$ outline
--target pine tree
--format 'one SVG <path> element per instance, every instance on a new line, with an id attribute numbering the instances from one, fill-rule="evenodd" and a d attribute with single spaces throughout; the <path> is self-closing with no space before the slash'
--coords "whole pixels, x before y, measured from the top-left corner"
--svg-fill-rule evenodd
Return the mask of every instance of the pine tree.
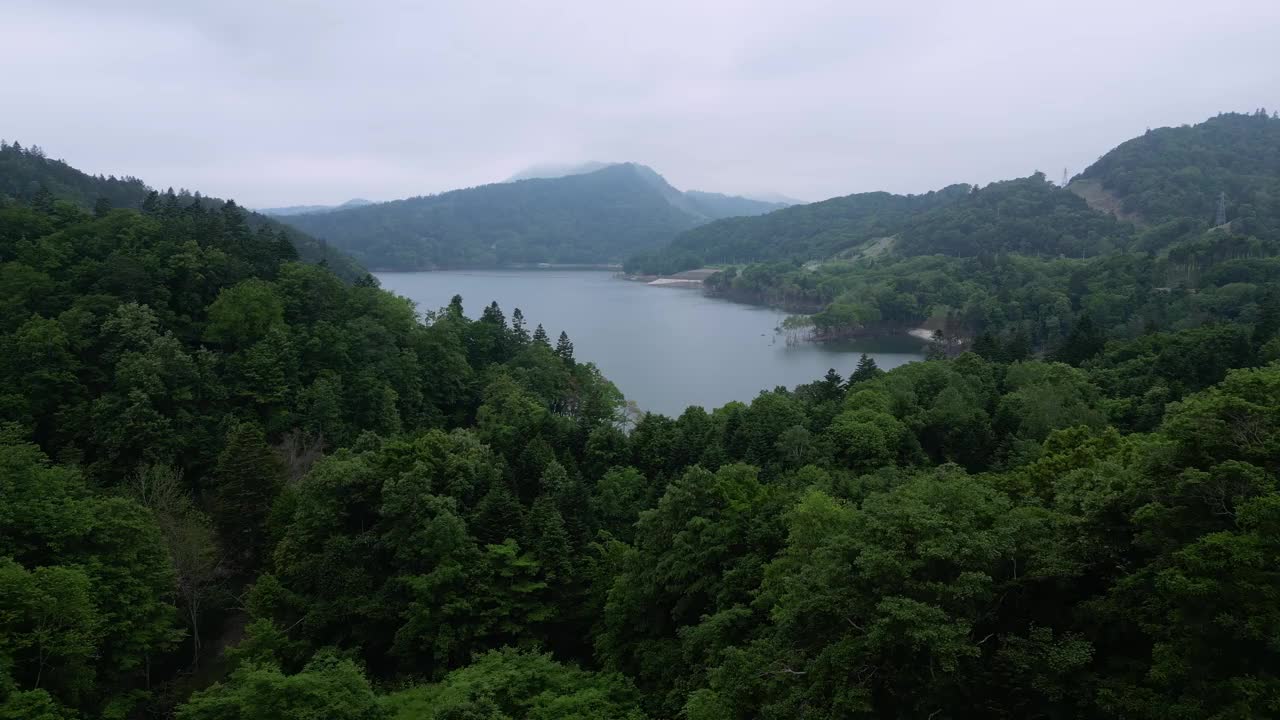
<path id="1" fill-rule="evenodd" d="M 850 386 L 862 382 L 874 379 L 884 373 L 877 365 L 874 359 L 863 352 L 854 371 L 850 376 L 849 381 Z"/>
<path id="2" fill-rule="evenodd" d="M 505 329 L 506 325 L 505 317 L 496 301 L 494 301 L 482 311 L 480 321 L 494 325 Z"/>
<path id="3" fill-rule="evenodd" d="M 999 361 L 1002 356 L 999 340 L 988 332 L 983 332 L 975 338 L 972 347 L 972 352 L 989 361 Z"/>
<path id="4" fill-rule="evenodd" d="M 274 244 L 275 254 L 280 263 L 287 262 L 297 261 L 299 257 L 296 247 L 283 230 L 281 230 L 276 233 Z M 373 287 L 377 286 L 371 275 L 365 275 L 371 280 L 373 280 Z M 359 280 L 356 284 L 360 284 Z"/>
<path id="5" fill-rule="evenodd" d="M 523 530 L 524 516 L 523 509 L 506 482 L 496 478 L 478 503 L 471 524 L 472 533 L 482 545 L 501 544 L 505 539 L 515 537 Z"/>
<path id="6" fill-rule="evenodd" d="M 552 498 L 544 495 L 535 500 L 530 510 L 526 523 L 524 545 L 538 561 L 548 579 L 566 579 L 572 574 L 572 547 L 563 517 Z"/>
<path id="7" fill-rule="evenodd" d="M 542 325 L 538 324 L 532 336 L 533 341 L 549 347 L 549 338 Z"/>
<path id="8" fill-rule="evenodd" d="M 112 210 L 112 205 L 109 199 L 104 197 L 100 197 L 95 201 L 94 208 L 94 217 L 101 218 L 107 215 Z"/>
<path id="9" fill-rule="evenodd" d="M 50 213 L 53 211 L 55 198 L 49 189 L 42 183 L 32 198 L 31 203 L 33 208 L 43 213 Z"/>
<path id="10" fill-rule="evenodd" d="M 1082 315 L 1073 327 L 1062 345 L 1055 354 L 1054 359 L 1058 361 L 1073 365 L 1079 365 L 1101 351 L 1106 341 L 1104 332 L 1093 321 L 1088 313 Z"/>
<path id="11" fill-rule="evenodd" d="M 839 399 L 844 384 L 844 380 L 841 376 L 834 368 L 830 368 L 827 372 L 820 384 L 820 393 L 823 401 L 830 401 Z"/>
<path id="12" fill-rule="evenodd" d="M 520 308 L 516 307 L 513 311 L 511 325 L 512 335 L 517 341 L 521 345 L 527 344 L 529 340 L 529 334 L 525 327 L 525 319 Z"/>
<path id="13" fill-rule="evenodd" d="M 267 444 L 262 429 L 253 422 L 237 422 L 228 431 L 224 448 L 218 458 L 209 495 L 210 513 L 231 559 L 244 570 L 256 567 L 266 545 L 266 523 L 272 503 L 283 482 L 283 468 L 278 457 Z"/>
<path id="14" fill-rule="evenodd" d="M 562 331 L 559 337 L 554 353 L 567 363 L 574 364 L 574 350 L 573 345 L 566 332 Z"/>

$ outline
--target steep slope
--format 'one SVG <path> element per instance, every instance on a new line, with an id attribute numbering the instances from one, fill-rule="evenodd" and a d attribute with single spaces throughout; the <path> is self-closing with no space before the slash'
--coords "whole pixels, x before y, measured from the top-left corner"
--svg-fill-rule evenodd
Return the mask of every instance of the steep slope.
<path id="1" fill-rule="evenodd" d="M 686 194 L 671 186 L 658 173 L 642 165 L 623 162 L 591 172 L 560 177 L 494 184 L 329 213 L 292 216 L 284 221 L 326 240 L 375 268 L 404 270 L 496 266 L 526 263 L 597 263 L 619 261 L 638 251 L 653 249 L 681 232 L 733 210 L 760 212 L 771 206 L 742 199 L 709 200 L 701 194 Z"/>
<path id="2" fill-rule="evenodd" d="M 187 206 L 198 200 L 204 209 L 221 209 L 227 201 L 183 192 L 159 194 L 136 177 L 106 177 L 89 175 L 60 160 L 49 159 L 38 147 L 24 148 L 15 144 L 0 144 L 0 196 L 30 201 L 46 192 L 53 197 L 71 202 L 84 209 L 111 208 L 141 209 L 149 202 L 162 204 L 167 203 Z M 266 230 L 283 234 L 296 248 L 299 258 L 305 262 L 326 265 L 343 279 L 352 280 L 366 275 L 365 270 L 349 257 L 308 235 L 262 214 L 241 209 L 243 216 L 252 231 Z"/>
<path id="3" fill-rule="evenodd" d="M 1117 146 L 1080 174 L 1072 183 L 1073 188 L 1096 182 L 1108 196 L 1119 200 L 1121 212 L 1132 215 L 1153 226 L 1188 219 L 1200 230 L 1216 225 L 1219 200 L 1225 195 L 1225 216 L 1233 232 L 1265 238 L 1280 238 L 1280 119 L 1260 111 L 1251 114 L 1225 113 L 1195 125 L 1154 129 Z"/>

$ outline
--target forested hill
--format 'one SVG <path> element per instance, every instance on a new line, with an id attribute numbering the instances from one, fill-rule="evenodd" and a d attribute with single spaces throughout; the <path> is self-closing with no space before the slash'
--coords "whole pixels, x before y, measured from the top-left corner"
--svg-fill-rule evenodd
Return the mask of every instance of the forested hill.
<path id="1" fill-rule="evenodd" d="M 164 206 L 92 213 L 43 195 L 31 203 L 0 200 L 0 718 L 7 720 L 277 720 L 662 720 L 1037 718 L 1272 718 L 1280 692 L 1280 481 L 1280 288 L 1264 286 L 1276 268 L 1253 264 L 1257 288 L 1210 300 L 1222 321 L 1195 327 L 1207 306 L 1161 302 L 1171 329 L 1107 341 L 1093 323 L 1077 323 L 1055 361 L 1033 357 L 1027 344 L 985 336 L 954 359 L 941 354 L 882 373 L 869 358 L 795 389 L 779 388 L 709 411 L 693 406 L 676 418 L 625 413 L 620 394 L 571 344 L 482 299 L 468 319 L 461 297 L 423 317 L 409 302 L 363 282 L 344 284 L 324 268 L 293 262 L 293 245 L 251 231 L 236 207 Z M 920 266 L 897 276 L 949 296 L 965 281 L 986 295 L 982 311 L 1054 324 L 1080 306 L 1121 315 L 1142 290 L 1117 253 L 1119 283 L 1094 284 L 1103 267 L 1030 257 L 910 258 L 919 264 L 957 262 L 955 277 Z M 889 307 L 911 288 L 886 284 L 868 294 Z M 1065 283 L 1029 272 L 1048 268 L 1072 275 Z"/>
<path id="2" fill-rule="evenodd" d="M 666 247 L 630 258 L 627 268 L 640 272 L 672 272 L 706 264 L 853 259 L 891 254 L 901 257 L 935 254 L 965 257 L 991 251 L 1079 257 L 1132 249 L 1159 252 L 1193 238 L 1216 224 L 1219 199 L 1225 196 L 1225 218 L 1230 232 L 1263 240 L 1280 239 L 1280 119 L 1261 110 L 1251 114 L 1226 113 L 1199 124 L 1152 130 L 1111 150 L 1072 181 L 1069 190 L 1088 201 L 1088 205 L 1044 180 L 1043 175 L 991 184 L 967 197 L 968 186 L 955 186 L 921 196 L 896 196 L 885 193 L 864 193 L 798 206 L 765 217 L 724 220 L 686 231 Z M 1144 232 L 1135 234 L 1129 224 L 1137 223 Z M 1123 219 L 1115 224 L 1105 214 Z"/>
<path id="3" fill-rule="evenodd" d="M 730 265 L 705 283 L 710 294 L 807 313 L 814 337 L 827 339 L 924 327 L 941 332 L 954 349 L 985 336 L 1055 354 L 1081 332 L 1118 340 L 1169 327 L 1185 328 L 1252 317 L 1271 302 L 1280 279 L 1280 120 L 1261 111 L 1250 114 L 1224 114 L 1194 126 L 1155 130 L 1115 148 L 1063 189 L 1046 181 L 1043 174 L 972 188 L 960 185 L 914 201 L 885 194 L 860 195 L 791 208 L 762 217 L 715 222 L 684 233 L 665 249 L 633 258 L 626 266 L 636 271 L 667 272 L 710 263 Z M 1223 223 L 1216 218 L 1218 199 L 1226 194 Z M 836 211 L 850 208 L 863 211 L 851 217 Z"/>
<path id="4" fill-rule="evenodd" d="M 187 192 L 175 193 L 171 189 L 164 193 L 156 192 L 137 177 L 92 176 L 76 169 L 64 161 L 52 159 L 36 146 L 25 148 L 16 143 L 0 143 L 0 197 L 31 201 L 43 195 L 70 202 L 83 209 L 103 213 L 112 208 L 141 209 L 148 204 L 170 207 L 186 207 L 197 201 L 205 210 L 220 210 L 226 201 Z M 317 264 L 324 263 L 343 279 L 356 280 L 367 272 L 348 256 L 299 230 L 282 224 L 260 213 L 239 209 L 250 229 L 284 236 L 296 249 L 301 261 Z"/>
<path id="5" fill-rule="evenodd" d="M 1105 213 L 1092 209 L 1083 199 L 1047 181 L 1041 172 L 1028 177 L 991 184 L 981 189 L 960 184 L 922 195 L 859 194 L 793 207 L 761 217 L 722 220 L 685 232 L 667 247 L 631 258 L 626 267 L 636 272 L 668 273 L 708 264 L 870 258 L 884 256 L 909 257 L 934 254 L 967 257 L 988 253 L 1010 252 L 1047 256 L 1089 256 L 1126 246 L 1133 230 Z"/>
<path id="6" fill-rule="evenodd" d="M 680 271 L 708 263 L 729 263 L 780 260 L 802 261 L 827 257 L 873 238 L 891 235 L 912 215 L 957 201 L 969 192 L 968 185 L 955 185 L 936 192 L 904 196 L 881 192 L 855 194 L 809 204 L 791 206 L 759 217 L 739 217 L 723 219 L 683 233 L 668 246 L 630 259 L 628 268 L 640 272 L 663 273 Z"/>
<path id="7" fill-rule="evenodd" d="M 973 190 L 953 203 L 907 218 L 888 248 L 896 256 L 948 255 L 955 257 L 972 257 L 987 254 L 1010 253 L 1050 257 L 1089 257 L 1124 248 L 1132 235 L 1132 228 L 1107 214 L 1094 210 L 1080 197 L 1048 181 L 1041 172 L 1029 177 L 994 183 Z"/>
<path id="8" fill-rule="evenodd" d="M 1225 195 L 1225 219 L 1231 223 L 1231 231 L 1266 239 L 1280 239 L 1280 119 L 1261 110 L 1250 114 L 1224 113 L 1199 124 L 1153 129 L 1120 145 L 1107 153 L 1073 180 L 1071 187 L 1089 194 L 1099 183 L 1105 194 L 1096 198 L 1102 203 L 1113 201 L 1119 211 L 1152 226 L 1185 220 L 1202 230 L 1216 224 L 1219 199 Z"/>
<path id="9" fill-rule="evenodd" d="M 284 221 L 328 241 L 373 268 L 407 270 L 466 267 L 489 267 L 528 263 L 599 263 L 620 261 L 634 253 L 658 247 L 683 230 L 731 213 L 766 212 L 775 208 L 775 204 L 710 194 L 680 192 L 649 167 L 623 162 L 586 173 L 494 184 L 326 213 L 287 217 Z"/>

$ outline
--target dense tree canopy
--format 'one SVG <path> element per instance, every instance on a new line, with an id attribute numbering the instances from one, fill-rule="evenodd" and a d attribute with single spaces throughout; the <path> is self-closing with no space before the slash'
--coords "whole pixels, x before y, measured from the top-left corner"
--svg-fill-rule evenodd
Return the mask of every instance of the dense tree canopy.
<path id="1" fill-rule="evenodd" d="M 929 359 L 882 372 L 868 356 L 808 384 L 678 416 L 627 415 L 622 396 L 552 323 L 489 303 L 467 317 L 462 297 L 427 313 L 365 281 L 347 285 L 325 267 L 302 264 L 276 231 L 253 227 L 234 206 L 168 202 L 96 212 L 50 194 L 0 205 L 0 718 L 53 720 L 145 718 L 534 719 L 1134 718 L 1265 718 L 1280 714 L 1280 292 L 1266 239 L 1219 231 L 1178 240 L 1161 251 L 1064 258 L 1054 244 L 1111 235 L 999 231 L 1017 204 L 1071 226 L 1081 204 L 1037 178 L 979 189 L 933 211 L 992 226 L 974 235 L 976 255 L 867 259 L 809 270 L 782 261 L 718 275 L 712 289 L 738 297 L 829 306 L 813 320 L 816 333 L 930 320 L 939 326 Z M 1011 251 L 1018 238 L 1051 247 L 1042 257 Z"/>
<path id="2" fill-rule="evenodd" d="M 347 255 L 308 235 L 264 215 L 239 208 L 230 201 L 224 201 L 183 190 L 179 193 L 154 191 L 137 178 L 91 176 L 72 167 L 63 161 L 50 159 L 38 146 L 23 147 L 18 143 L 0 142 L 0 199 L 11 198 L 46 206 L 54 199 L 63 200 L 101 216 L 112 209 L 130 209 L 150 212 L 190 207 L 194 202 L 207 210 L 220 210 L 229 205 L 253 231 L 275 233 L 280 242 L 290 244 L 295 248 L 298 258 L 307 263 L 322 264 L 344 279 L 353 280 L 365 275 L 365 271 Z"/>
<path id="3" fill-rule="evenodd" d="M 1216 224 L 1219 200 L 1225 200 L 1225 218 L 1234 232 L 1270 240 L 1280 240 L 1280 120 L 1262 109 L 1250 114 L 1225 113 L 1199 124 L 1155 129 L 1118 146 L 1084 171 L 1075 182 L 1095 181 L 1120 204 L 1120 209 L 1147 224 L 1158 226 L 1181 221 L 1202 229 Z"/>

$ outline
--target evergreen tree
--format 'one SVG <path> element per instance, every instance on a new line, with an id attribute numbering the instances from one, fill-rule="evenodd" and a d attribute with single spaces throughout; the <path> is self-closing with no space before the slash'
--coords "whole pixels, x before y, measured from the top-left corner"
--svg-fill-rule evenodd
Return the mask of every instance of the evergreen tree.
<path id="1" fill-rule="evenodd" d="M 822 401 L 831 401 L 838 400 L 841 396 L 844 385 L 844 380 L 838 372 L 833 368 L 829 368 L 823 379 L 819 384 L 819 396 Z"/>
<path id="2" fill-rule="evenodd" d="M 568 579 L 572 572 L 572 548 L 563 517 L 553 498 L 544 495 L 536 499 L 530 509 L 526 522 L 524 545 L 538 561 L 549 580 Z"/>
<path id="3" fill-rule="evenodd" d="M 853 373 L 851 373 L 848 384 L 852 385 L 874 379 L 885 373 L 877 365 L 874 359 L 865 353 L 860 356 L 859 361 Z"/>
<path id="4" fill-rule="evenodd" d="M 523 509 L 505 480 L 495 479 L 477 505 L 470 527 L 472 533 L 482 545 L 499 544 L 508 538 L 514 538 L 523 528 Z"/>
<path id="5" fill-rule="evenodd" d="M 983 332 L 975 338 L 971 349 L 974 353 L 989 361 L 997 361 L 1001 359 L 1002 355 L 999 341 L 989 332 Z"/>
<path id="6" fill-rule="evenodd" d="M 103 197 L 99 197 L 95 202 L 93 211 L 96 218 L 101 218 L 106 216 L 111 211 L 112 207 L 111 201 L 107 198 Z"/>
<path id="7" fill-rule="evenodd" d="M 253 422 L 235 422 L 227 432 L 225 446 L 218 458 L 209 494 L 210 513 L 230 557 L 244 571 L 255 567 L 266 548 L 266 523 L 273 501 L 283 482 L 283 467 L 278 457 L 267 444 L 262 429 Z"/>
<path id="8" fill-rule="evenodd" d="M 538 323 L 532 337 L 533 341 L 548 347 L 550 347 L 549 338 L 542 325 Z"/>
<path id="9" fill-rule="evenodd" d="M 574 359 L 573 353 L 574 351 L 573 345 L 566 332 L 562 331 L 558 339 L 555 349 L 555 354 L 568 364 L 574 364 Z"/>
<path id="10" fill-rule="evenodd" d="M 274 243 L 275 255 L 279 262 L 292 262 L 299 260 L 299 254 L 297 248 L 287 234 L 282 230 L 276 233 Z M 378 282 L 370 274 L 366 273 L 365 275 L 356 280 L 356 284 L 365 286 L 376 287 Z"/>
<path id="11" fill-rule="evenodd" d="M 1054 355 L 1055 360 L 1077 366 L 1101 352 L 1106 342 L 1105 333 L 1097 325 L 1089 314 L 1085 313 L 1076 322 L 1062 345 Z"/>
<path id="12" fill-rule="evenodd" d="M 511 325 L 512 334 L 518 344 L 522 345 L 527 344 L 530 338 L 529 334 L 525 326 L 525 319 L 521 309 L 517 307 L 513 310 Z"/>

